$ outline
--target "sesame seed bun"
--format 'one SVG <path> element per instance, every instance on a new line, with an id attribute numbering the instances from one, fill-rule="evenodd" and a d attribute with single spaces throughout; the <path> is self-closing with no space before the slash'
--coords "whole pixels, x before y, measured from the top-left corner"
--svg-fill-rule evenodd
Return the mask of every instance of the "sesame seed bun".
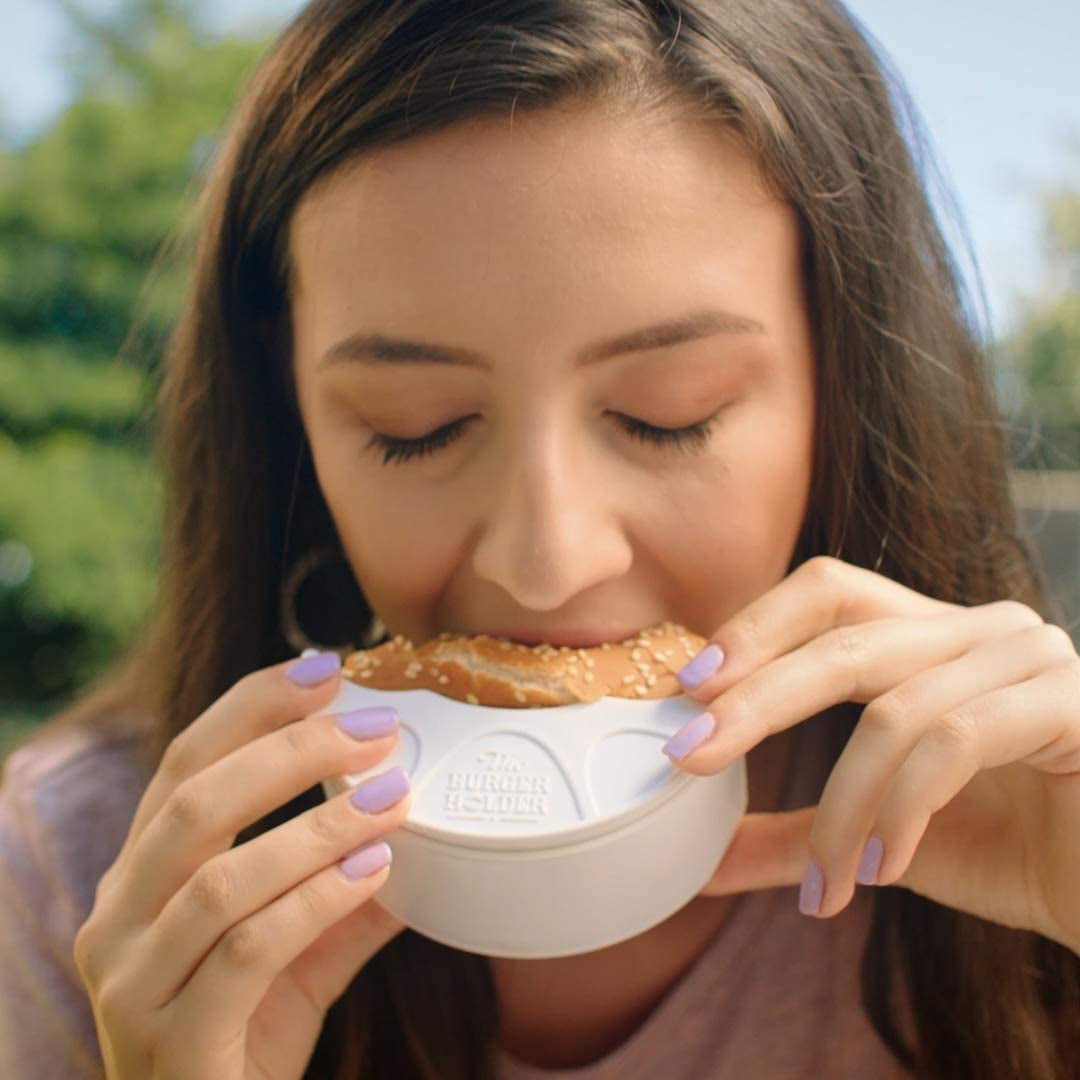
<path id="1" fill-rule="evenodd" d="M 360 685 L 383 690 L 426 689 L 458 701 L 502 708 L 544 707 L 596 701 L 605 696 L 644 700 L 671 697 L 683 692 L 675 674 L 701 651 L 708 640 L 677 624 L 666 621 L 620 643 L 606 643 L 593 647 L 576 649 L 546 645 L 528 646 L 485 635 L 473 637 L 444 633 L 418 647 L 400 635 L 377 648 L 350 653 L 343 663 L 343 676 Z"/>

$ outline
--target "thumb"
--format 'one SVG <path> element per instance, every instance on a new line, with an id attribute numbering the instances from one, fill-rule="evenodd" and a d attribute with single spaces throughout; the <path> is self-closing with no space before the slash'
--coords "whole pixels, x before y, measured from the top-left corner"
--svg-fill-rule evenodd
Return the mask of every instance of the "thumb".
<path id="1" fill-rule="evenodd" d="M 779 813 L 752 813 L 744 816 L 726 853 L 713 876 L 698 895 L 717 896 L 797 884 L 801 883 L 809 853 L 809 838 L 817 807 Z"/>
<path id="2" fill-rule="evenodd" d="M 311 997 L 322 1009 L 328 1009 L 343 993 L 357 974 L 379 950 L 406 928 L 406 924 L 391 914 L 374 899 L 369 899 L 344 918 L 329 928 L 292 963 L 292 973 L 297 982 L 308 990 Z"/>

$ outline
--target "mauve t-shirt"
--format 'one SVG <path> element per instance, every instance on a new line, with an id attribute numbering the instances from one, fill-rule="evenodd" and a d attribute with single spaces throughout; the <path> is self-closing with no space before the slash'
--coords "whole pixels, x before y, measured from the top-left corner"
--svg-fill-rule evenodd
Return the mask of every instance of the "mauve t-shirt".
<path id="1" fill-rule="evenodd" d="M 496 1048 L 499 1080 L 747 1080 L 819 1080 L 823 1077 L 867 1077 L 884 1080 L 908 1076 L 880 1041 L 859 1005 L 859 961 L 869 924 L 870 890 L 860 888 L 848 909 L 830 920 L 810 919 L 797 913 L 797 889 L 783 888 L 742 895 L 719 933 L 631 1036 L 606 1056 L 584 1067 L 550 1070 L 527 1065 Z M 16 751 L 6 761 L 0 795 L 0 1076 L 14 1080 L 73 1080 L 104 1075 L 91 1010 L 72 960 L 72 940 L 92 906 L 97 881 L 117 855 L 148 777 L 138 768 L 131 741 L 84 732 L 66 732 Z M 829 767 L 820 753 L 799 754 L 799 773 L 789 782 L 784 809 L 816 803 Z"/>

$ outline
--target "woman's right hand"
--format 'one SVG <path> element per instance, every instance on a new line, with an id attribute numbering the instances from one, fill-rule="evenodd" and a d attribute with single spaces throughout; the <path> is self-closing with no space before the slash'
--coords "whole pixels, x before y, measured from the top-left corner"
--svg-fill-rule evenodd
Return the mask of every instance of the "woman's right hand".
<path id="1" fill-rule="evenodd" d="M 375 715 L 388 734 L 358 739 L 345 732 L 334 715 L 316 712 L 332 701 L 340 684 L 338 657 L 330 653 L 253 672 L 238 682 L 172 741 L 142 798 L 122 850 L 99 884 L 93 909 L 75 939 L 74 958 L 90 997 L 109 1080 L 298 1080 L 306 1070 L 327 1011 L 366 962 L 405 926 L 370 899 L 389 877 L 385 867 L 359 877 L 390 854 L 379 838 L 403 824 L 409 805 L 407 774 L 395 767 L 368 781 L 368 811 L 357 808 L 347 791 L 234 848 L 235 838 L 244 828 L 326 778 L 370 768 L 389 754 L 396 741 L 396 717 Z"/>

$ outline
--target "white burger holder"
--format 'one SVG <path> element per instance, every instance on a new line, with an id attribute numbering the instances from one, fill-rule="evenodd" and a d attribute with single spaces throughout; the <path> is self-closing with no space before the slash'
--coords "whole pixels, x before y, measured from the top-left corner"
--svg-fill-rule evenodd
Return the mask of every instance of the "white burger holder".
<path id="1" fill-rule="evenodd" d="M 378 691 L 343 680 L 329 713 L 375 706 L 393 706 L 401 720 L 395 749 L 374 768 L 323 782 L 330 798 L 397 764 L 409 774 L 413 800 L 405 824 L 386 837 L 395 855 L 389 878 L 374 899 L 417 932 L 454 948 L 494 957 L 545 958 L 591 951 L 628 939 L 660 923 L 695 897 L 716 870 L 747 807 L 746 761 L 741 757 L 718 774 L 700 778 L 677 769 L 662 752 L 662 744 L 702 707 L 684 696 L 644 701 L 607 697 L 593 703 L 539 708 L 509 709 L 469 705 L 426 690 Z"/>

